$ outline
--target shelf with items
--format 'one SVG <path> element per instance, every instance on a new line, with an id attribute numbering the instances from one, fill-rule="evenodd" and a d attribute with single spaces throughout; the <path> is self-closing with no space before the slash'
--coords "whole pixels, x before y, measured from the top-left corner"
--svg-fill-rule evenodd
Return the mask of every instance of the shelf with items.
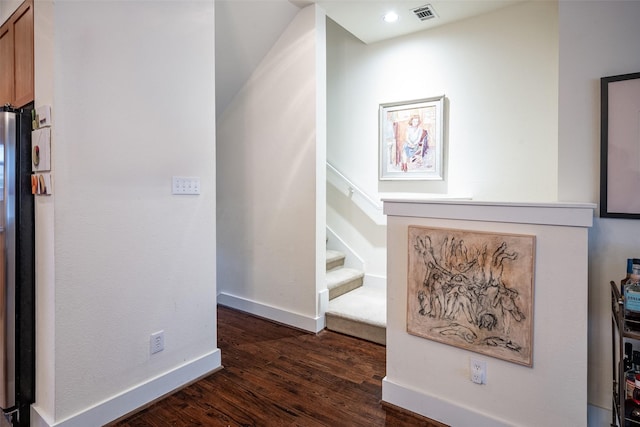
<path id="1" fill-rule="evenodd" d="M 626 407 L 628 398 L 627 383 L 627 374 L 634 371 L 625 368 L 624 359 L 624 347 L 626 342 L 636 342 L 640 347 L 640 330 L 632 330 L 630 325 L 639 324 L 634 320 L 625 319 L 624 301 L 619 285 L 611 280 L 611 303 L 612 325 L 612 364 L 613 382 L 612 405 L 612 421 L 611 426 L 640 427 L 640 415 L 638 420 L 630 419 L 624 414 L 631 409 Z"/>

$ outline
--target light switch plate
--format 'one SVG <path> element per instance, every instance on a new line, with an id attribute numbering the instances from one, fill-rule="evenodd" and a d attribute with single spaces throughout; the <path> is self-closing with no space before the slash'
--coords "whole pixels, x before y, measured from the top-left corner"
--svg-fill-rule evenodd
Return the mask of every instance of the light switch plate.
<path id="1" fill-rule="evenodd" d="M 173 176 L 172 179 L 172 194 L 181 195 L 196 195 L 200 194 L 200 177 L 195 177 Z"/>

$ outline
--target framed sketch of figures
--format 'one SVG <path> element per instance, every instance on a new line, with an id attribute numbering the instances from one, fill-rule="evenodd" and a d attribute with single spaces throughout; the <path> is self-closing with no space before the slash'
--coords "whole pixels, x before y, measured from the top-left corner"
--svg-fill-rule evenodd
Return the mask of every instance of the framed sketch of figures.
<path id="1" fill-rule="evenodd" d="M 444 142 L 443 135 L 444 113 L 444 96 L 418 100 L 381 104 L 379 111 L 379 167 L 381 180 L 443 180 L 443 173 Z"/>
<path id="2" fill-rule="evenodd" d="M 528 235 L 491 233 L 463 230 L 409 226 L 408 267 L 407 333 L 530 367 L 533 363 L 533 317 L 535 236 Z"/>

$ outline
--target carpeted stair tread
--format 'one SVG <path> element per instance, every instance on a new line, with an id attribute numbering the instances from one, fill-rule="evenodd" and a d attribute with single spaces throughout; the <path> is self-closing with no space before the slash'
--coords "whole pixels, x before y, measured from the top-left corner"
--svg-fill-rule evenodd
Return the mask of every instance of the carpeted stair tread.
<path id="1" fill-rule="evenodd" d="M 326 270 L 329 271 L 336 268 L 340 267 L 344 265 L 345 255 L 341 252 L 335 250 L 331 250 L 327 249 L 326 252 Z"/>
<path id="2" fill-rule="evenodd" d="M 343 267 L 345 268 L 340 268 L 329 271 L 326 274 L 327 289 L 329 290 L 329 299 L 331 300 L 362 286 L 364 275 L 362 271 L 356 269 Z"/>
<path id="3" fill-rule="evenodd" d="M 372 287 L 365 286 L 354 290 L 330 301 L 327 313 L 338 316 L 379 326 L 386 327 L 386 290 Z"/>
<path id="4" fill-rule="evenodd" d="M 328 310 L 326 314 L 326 323 L 327 329 L 364 339 L 384 345 L 386 341 L 386 290 L 380 288 L 363 286 L 330 301 Z"/>

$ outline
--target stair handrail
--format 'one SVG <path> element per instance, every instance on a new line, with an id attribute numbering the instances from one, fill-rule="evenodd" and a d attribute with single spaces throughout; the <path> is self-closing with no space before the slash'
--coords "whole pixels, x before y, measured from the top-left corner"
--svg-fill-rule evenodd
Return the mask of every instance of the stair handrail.
<path id="1" fill-rule="evenodd" d="M 386 224 L 386 217 L 382 214 L 383 207 L 382 203 L 377 201 L 372 197 L 356 185 L 328 161 L 326 161 L 327 169 L 331 171 L 335 175 L 345 184 L 350 197 L 353 199 L 354 193 L 361 197 L 357 199 L 366 201 L 366 206 L 360 203 L 356 200 L 353 201 L 378 224 Z"/>
<path id="2" fill-rule="evenodd" d="M 362 190 L 337 169 L 327 161 L 327 167 L 340 177 L 341 179 L 347 183 L 348 187 L 348 191 L 351 193 L 357 192 L 362 196 L 374 207 L 379 210 L 382 210 L 383 206 Z"/>

